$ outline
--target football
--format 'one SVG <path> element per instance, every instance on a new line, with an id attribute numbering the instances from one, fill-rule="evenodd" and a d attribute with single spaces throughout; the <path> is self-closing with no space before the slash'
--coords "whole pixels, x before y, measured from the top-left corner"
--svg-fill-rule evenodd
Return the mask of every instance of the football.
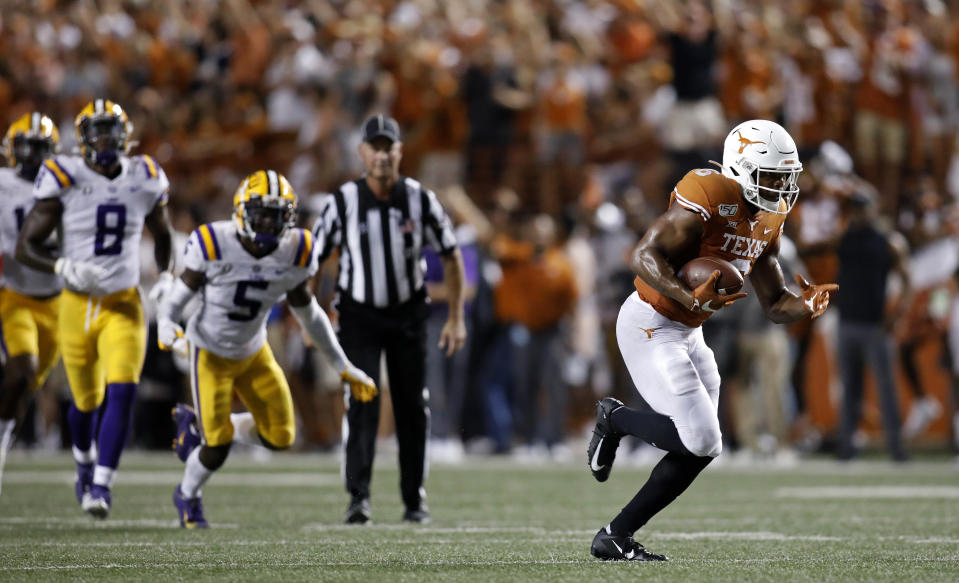
<path id="1" fill-rule="evenodd" d="M 739 270 L 726 260 L 716 257 L 698 257 L 685 264 L 678 272 L 678 276 L 690 289 L 694 289 L 706 281 L 714 271 L 719 270 L 721 274 L 716 284 L 716 291 L 723 295 L 733 294 L 740 291 L 744 283 L 743 277 Z"/>

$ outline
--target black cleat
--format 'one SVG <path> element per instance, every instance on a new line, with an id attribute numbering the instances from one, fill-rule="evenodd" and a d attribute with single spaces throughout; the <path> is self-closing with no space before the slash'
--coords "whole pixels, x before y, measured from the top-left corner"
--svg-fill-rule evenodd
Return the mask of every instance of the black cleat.
<path id="1" fill-rule="evenodd" d="M 595 557 L 605 561 L 668 561 L 667 556 L 653 553 L 645 549 L 642 544 L 636 542 L 632 536 L 618 536 L 610 534 L 607 527 L 601 528 L 594 538 L 591 545 L 591 554 Z"/>
<path id="2" fill-rule="evenodd" d="M 371 506 L 369 498 L 353 498 L 350 503 L 346 512 L 345 519 L 345 523 L 350 524 L 367 524 L 371 519 Z"/>
<path id="3" fill-rule="evenodd" d="M 597 402 L 596 423 L 587 451 L 587 462 L 594 478 L 601 483 L 608 479 L 620 440 L 622 436 L 612 431 L 610 416 L 616 409 L 623 406 L 622 402 L 614 398 L 608 397 Z"/>
<path id="4" fill-rule="evenodd" d="M 404 513 L 402 519 L 405 522 L 419 524 L 428 524 L 431 519 L 429 511 L 425 504 L 422 504 L 418 509 L 407 508 Z"/>

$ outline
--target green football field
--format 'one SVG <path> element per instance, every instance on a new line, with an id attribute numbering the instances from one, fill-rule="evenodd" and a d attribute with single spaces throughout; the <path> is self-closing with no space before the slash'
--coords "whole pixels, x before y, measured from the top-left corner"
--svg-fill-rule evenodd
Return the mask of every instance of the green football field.
<path id="1" fill-rule="evenodd" d="M 637 541 L 672 558 L 667 564 L 602 563 L 589 556 L 589 544 L 595 531 L 612 517 L 644 480 L 650 468 L 619 465 L 605 485 L 594 482 L 583 463 L 522 466 L 507 459 L 475 459 L 461 465 L 432 467 L 427 489 L 434 522 L 421 527 L 402 524 L 394 454 L 380 454 L 373 486 L 373 526 L 347 527 L 341 523 L 346 502 L 335 457 L 314 455 L 276 455 L 263 463 L 238 454 L 205 487 L 205 511 L 214 528 L 206 531 L 180 531 L 170 497 L 183 469 L 173 455 L 127 453 L 115 487 L 113 512 L 107 521 L 95 521 L 82 513 L 73 496 L 71 459 L 66 455 L 29 457 L 17 450 L 8 463 L 0 505 L 0 580 L 35 581 L 175 580 L 278 581 L 739 581 L 959 581 L 959 468 L 947 457 L 897 467 L 879 460 L 840 465 L 825 459 L 785 467 L 726 464 L 710 467 L 681 498 L 638 534 Z"/>

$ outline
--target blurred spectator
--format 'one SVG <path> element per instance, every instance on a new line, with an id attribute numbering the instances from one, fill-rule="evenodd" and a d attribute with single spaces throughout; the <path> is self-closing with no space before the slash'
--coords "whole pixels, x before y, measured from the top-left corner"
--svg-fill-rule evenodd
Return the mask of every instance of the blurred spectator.
<path id="1" fill-rule="evenodd" d="M 904 24 L 892 10 L 893 3 L 879 3 L 865 23 L 867 39 L 863 80 L 859 87 L 856 99 L 855 133 L 856 151 L 861 163 L 864 177 L 871 183 L 879 187 L 881 195 L 881 210 L 888 213 L 898 212 L 900 181 L 902 166 L 906 159 L 911 117 L 910 94 L 925 49 L 923 37 L 913 28 Z"/>
<path id="2" fill-rule="evenodd" d="M 577 293 L 572 264 L 558 243 L 556 223 L 549 215 L 541 214 L 533 217 L 527 225 L 528 239 L 515 247 L 511 258 L 501 257 L 503 277 L 495 292 L 498 317 L 503 321 L 514 323 L 509 335 L 512 343 L 515 399 L 515 432 L 525 446 L 521 453 L 538 454 L 544 446 L 555 456 L 563 457 L 564 427 L 568 389 L 563 379 L 563 326 L 567 324 L 576 302 Z"/>
<path id="3" fill-rule="evenodd" d="M 907 244 L 901 234 L 882 231 L 878 224 L 878 198 L 867 185 L 860 185 L 853 191 L 846 205 L 847 225 L 838 247 L 839 262 L 838 281 L 840 288 L 837 304 L 839 312 L 839 365 L 843 386 L 843 394 L 839 433 L 838 458 L 850 460 L 857 454 L 852 440 L 861 420 L 866 365 L 874 373 L 888 452 L 894 461 L 905 461 L 907 457 L 900 436 L 899 406 L 892 366 L 892 346 L 891 328 L 906 308 L 910 287 Z M 903 291 L 892 308 L 887 308 L 887 279 L 890 274 L 898 275 Z"/>
<path id="4" fill-rule="evenodd" d="M 704 159 L 719 146 L 727 131 L 726 118 L 717 95 L 718 91 L 716 75 L 719 52 L 719 33 L 709 7 L 702 1 L 694 0 L 686 3 L 658 2 L 662 11 L 656 13 L 667 32 L 666 38 L 670 53 L 670 61 L 675 101 L 667 119 L 663 135 L 663 142 L 672 159 L 674 169 L 669 184 L 677 183 L 687 168 L 701 166 Z"/>

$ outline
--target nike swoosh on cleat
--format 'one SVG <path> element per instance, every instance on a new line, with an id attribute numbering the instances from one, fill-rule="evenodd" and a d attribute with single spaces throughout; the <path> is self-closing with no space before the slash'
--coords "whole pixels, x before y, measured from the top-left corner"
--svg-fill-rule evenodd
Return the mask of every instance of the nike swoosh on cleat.
<path id="1" fill-rule="evenodd" d="M 616 547 L 617 551 L 621 554 L 623 554 L 623 550 L 622 549 L 615 541 L 611 540 L 609 541 Z"/>
<path id="2" fill-rule="evenodd" d="M 590 465 L 591 471 L 597 472 L 603 469 L 605 465 L 598 465 L 598 459 L 604 438 L 601 438 L 594 452 Z"/>

